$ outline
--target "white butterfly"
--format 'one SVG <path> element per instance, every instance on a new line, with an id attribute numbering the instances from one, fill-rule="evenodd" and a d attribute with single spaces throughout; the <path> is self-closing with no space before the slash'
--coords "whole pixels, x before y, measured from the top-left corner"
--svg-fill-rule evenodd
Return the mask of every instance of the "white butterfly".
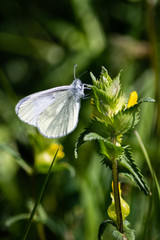
<path id="1" fill-rule="evenodd" d="M 15 111 L 19 118 L 23 121 L 38 128 L 39 132 L 44 136 L 50 138 L 57 138 L 62 137 L 72 132 L 77 126 L 80 107 L 80 99 L 84 97 L 84 89 L 88 89 L 90 85 L 82 84 L 81 80 L 75 77 L 75 67 L 78 65 L 75 65 L 74 70 L 74 76 L 75 80 L 70 85 L 57 87 L 47 90 L 35 93 L 28 96 L 20 100 L 16 106 Z"/>

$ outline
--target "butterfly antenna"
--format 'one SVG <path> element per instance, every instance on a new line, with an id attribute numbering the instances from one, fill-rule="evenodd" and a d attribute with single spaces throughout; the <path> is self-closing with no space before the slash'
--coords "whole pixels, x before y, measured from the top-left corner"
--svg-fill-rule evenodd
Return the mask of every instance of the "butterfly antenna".
<path id="1" fill-rule="evenodd" d="M 77 79 L 75 74 L 76 68 L 78 65 L 74 65 L 74 79 Z M 78 79 L 87 72 L 89 71 L 86 70 L 85 72 L 81 73 L 78 77 Z"/>
<path id="2" fill-rule="evenodd" d="M 78 65 L 74 65 L 74 79 L 76 79 L 75 70 L 77 66 Z"/>

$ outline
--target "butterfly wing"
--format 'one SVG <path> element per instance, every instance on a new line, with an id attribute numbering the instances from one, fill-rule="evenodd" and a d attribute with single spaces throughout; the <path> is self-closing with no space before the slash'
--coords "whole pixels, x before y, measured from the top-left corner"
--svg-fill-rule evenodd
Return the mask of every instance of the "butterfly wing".
<path id="1" fill-rule="evenodd" d="M 43 91 L 33 94 L 30 95 L 24 98 L 18 102 L 15 109 L 16 113 L 21 120 L 31 125 L 36 126 L 37 126 L 37 121 L 38 117 L 43 110 L 53 103 L 59 96 L 63 95 L 63 93 L 67 91 L 71 88 L 69 84 L 68 86 L 66 86 L 58 87 Z"/>
<path id="2" fill-rule="evenodd" d="M 68 90 L 69 91 L 66 91 L 55 99 L 55 101 L 51 103 L 48 107 L 43 110 L 40 114 L 37 121 L 37 126 L 41 134 L 49 138 L 55 138 L 62 137 L 68 134 L 74 130 L 77 125 L 80 106 L 80 98 L 78 99 L 73 95 L 72 91 Z"/>

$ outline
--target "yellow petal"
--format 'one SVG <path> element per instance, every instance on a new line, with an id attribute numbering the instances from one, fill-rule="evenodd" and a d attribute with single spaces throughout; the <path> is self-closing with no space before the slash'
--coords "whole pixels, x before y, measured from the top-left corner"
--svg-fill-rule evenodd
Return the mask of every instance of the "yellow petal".
<path id="1" fill-rule="evenodd" d="M 127 108 L 129 108 L 135 105 L 136 103 L 137 105 L 138 95 L 136 91 L 133 91 L 130 95 L 128 103 Z"/>

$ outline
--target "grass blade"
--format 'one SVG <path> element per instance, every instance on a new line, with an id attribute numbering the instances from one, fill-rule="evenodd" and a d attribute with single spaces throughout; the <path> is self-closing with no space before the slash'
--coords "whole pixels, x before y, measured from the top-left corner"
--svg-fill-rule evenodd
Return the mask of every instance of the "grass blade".
<path id="1" fill-rule="evenodd" d="M 33 209 L 30 215 L 29 221 L 25 232 L 22 238 L 24 240 L 25 240 L 27 236 L 31 226 L 34 215 L 37 209 L 39 203 L 40 203 L 44 190 L 48 180 L 50 174 L 52 169 L 53 164 L 56 158 L 57 154 L 59 150 L 59 148 L 58 148 L 55 154 L 52 162 L 49 169 L 43 184 L 40 192 L 38 196 L 37 200 Z"/>
<path id="2" fill-rule="evenodd" d="M 158 195 L 159 199 L 160 202 L 160 188 L 157 177 L 155 173 L 153 168 L 152 167 L 150 159 L 146 149 L 143 143 L 141 138 L 140 137 L 140 136 L 136 130 L 135 133 L 135 134 L 139 143 L 145 158 L 147 163 L 152 177 L 155 182 Z"/>

